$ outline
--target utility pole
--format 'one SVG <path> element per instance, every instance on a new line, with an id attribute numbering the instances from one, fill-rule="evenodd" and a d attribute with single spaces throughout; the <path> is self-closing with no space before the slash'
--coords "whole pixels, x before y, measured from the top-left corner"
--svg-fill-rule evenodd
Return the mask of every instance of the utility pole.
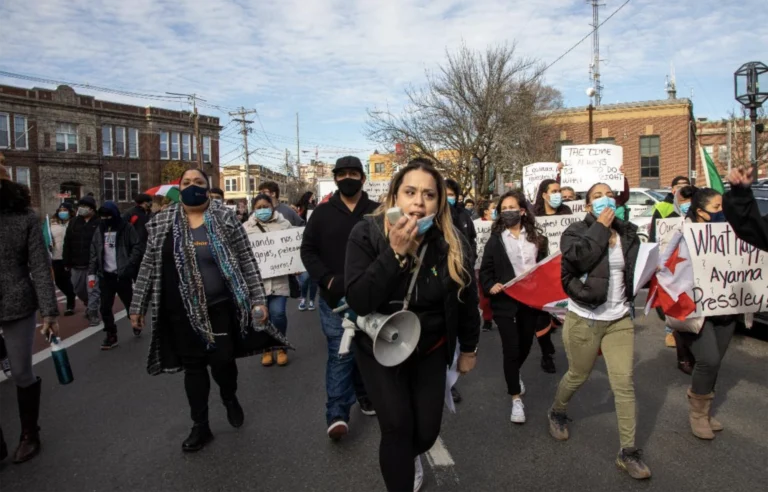
<path id="1" fill-rule="evenodd" d="M 603 87 L 600 82 L 600 70 L 599 66 L 600 62 L 599 41 L 599 32 L 598 28 L 599 24 L 599 8 L 605 5 L 600 3 L 600 0 L 586 0 L 592 5 L 593 13 L 593 22 L 591 25 L 593 28 L 592 44 L 593 52 L 593 59 L 590 65 L 590 76 L 593 80 L 594 96 L 594 106 L 597 107 L 601 104 L 601 96 Z"/>
<path id="2" fill-rule="evenodd" d="M 193 94 L 184 94 L 167 92 L 167 94 L 172 95 L 186 97 L 190 100 L 193 106 L 194 131 L 196 142 L 196 148 L 198 168 L 202 170 L 203 168 L 203 162 L 202 141 L 199 128 L 199 116 L 195 101 L 199 100 L 205 102 L 205 100 Z"/>
<path id="3" fill-rule="evenodd" d="M 296 127 L 297 149 L 297 166 L 301 166 L 300 153 L 301 155 L 300 149 L 299 128 L 299 114 L 297 111 L 296 116 Z"/>
<path id="4" fill-rule="evenodd" d="M 730 174 L 732 167 L 732 160 L 731 156 L 732 152 L 732 139 L 731 141 L 732 135 L 732 121 L 729 119 L 726 124 L 727 138 L 727 153 L 728 173 Z"/>
<path id="5" fill-rule="evenodd" d="M 241 134 L 243 135 L 244 143 L 245 161 L 246 175 L 245 180 L 247 205 L 246 203 L 246 208 L 250 213 L 252 196 L 252 190 L 250 178 L 251 174 L 250 171 L 248 142 L 248 134 L 250 131 L 249 124 L 253 123 L 253 120 L 247 120 L 246 115 L 256 113 L 256 110 L 246 110 L 242 106 L 239 111 L 229 113 L 230 117 L 240 116 L 232 120 L 241 123 Z"/>

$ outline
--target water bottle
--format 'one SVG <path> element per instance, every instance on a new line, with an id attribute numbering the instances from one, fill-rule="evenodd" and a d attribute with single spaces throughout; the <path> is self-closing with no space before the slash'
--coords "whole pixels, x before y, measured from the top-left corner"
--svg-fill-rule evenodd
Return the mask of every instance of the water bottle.
<path id="1" fill-rule="evenodd" d="M 71 383 L 74 379 L 74 378 L 66 350 L 61 343 L 61 340 L 57 337 L 51 337 L 51 343 L 50 347 L 51 351 L 51 355 L 54 362 L 55 368 L 60 384 L 65 385 Z"/>

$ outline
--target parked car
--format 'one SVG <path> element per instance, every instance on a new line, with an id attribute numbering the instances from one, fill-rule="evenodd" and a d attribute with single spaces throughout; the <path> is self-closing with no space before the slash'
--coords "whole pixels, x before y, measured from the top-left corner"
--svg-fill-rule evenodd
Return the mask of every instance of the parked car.
<path id="1" fill-rule="evenodd" d="M 631 213 L 630 217 L 630 221 L 638 227 L 637 235 L 641 242 L 648 242 L 650 235 L 650 229 L 652 221 L 653 212 L 654 210 L 652 206 L 644 210 L 641 214 L 637 215 Z"/>
<path id="2" fill-rule="evenodd" d="M 648 209 L 652 209 L 656 203 L 663 200 L 666 194 L 647 188 L 630 188 L 630 196 L 627 205 L 630 210 L 630 220 L 634 217 L 642 216 Z"/>

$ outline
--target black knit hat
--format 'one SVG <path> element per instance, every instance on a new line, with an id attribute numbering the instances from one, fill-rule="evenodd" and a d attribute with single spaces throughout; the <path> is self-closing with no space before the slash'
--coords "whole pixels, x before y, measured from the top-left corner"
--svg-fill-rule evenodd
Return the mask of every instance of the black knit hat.
<path id="1" fill-rule="evenodd" d="M 137 194 L 134 198 L 135 203 L 140 204 L 146 203 L 148 202 L 152 202 L 153 198 L 149 195 L 144 193 L 139 193 L 141 194 Z"/>
<path id="2" fill-rule="evenodd" d="M 363 167 L 360 159 L 354 156 L 346 156 L 338 159 L 333 170 L 334 175 L 339 171 L 345 169 L 352 169 L 359 170 L 362 174 L 363 170 Z"/>
<path id="3" fill-rule="evenodd" d="M 95 199 L 91 196 L 87 196 L 83 197 L 79 200 L 78 205 L 88 206 L 89 207 L 95 211 L 97 208 Z"/>

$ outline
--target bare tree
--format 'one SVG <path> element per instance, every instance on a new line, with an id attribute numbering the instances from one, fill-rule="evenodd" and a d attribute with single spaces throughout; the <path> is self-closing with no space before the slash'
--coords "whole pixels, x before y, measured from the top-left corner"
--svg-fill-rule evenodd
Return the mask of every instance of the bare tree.
<path id="1" fill-rule="evenodd" d="M 420 155 L 435 161 L 445 174 L 459 182 L 464 190 L 469 190 L 474 182 L 477 194 L 485 194 L 491 187 L 496 173 L 508 173 L 520 165 L 532 162 L 525 159 L 538 154 L 540 111 L 562 105 L 560 94 L 555 90 L 542 84 L 539 65 L 534 59 L 517 57 L 515 44 L 487 48 L 484 52 L 474 51 L 463 45 L 455 54 L 447 53 L 447 61 L 434 73 L 426 72 L 427 84 L 421 88 L 410 88 L 406 90 L 408 102 L 402 114 L 395 115 L 388 110 L 368 110 L 367 137 L 391 149 L 397 144 L 404 144 L 409 157 Z"/>
<path id="2" fill-rule="evenodd" d="M 751 123 L 747 109 L 742 107 L 740 113 L 732 111 L 726 120 L 726 123 L 730 122 L 732 132 L 730 153 L 732 167 L 740 167 L 751 168 Z M 757 143 L 756 149 L 757 155 L 758 168 L 768 166 L 768 133 L 758 133 L 756 137 Z M 764 108 L 758 109 L 758 123 L 768 124 Z"/>

